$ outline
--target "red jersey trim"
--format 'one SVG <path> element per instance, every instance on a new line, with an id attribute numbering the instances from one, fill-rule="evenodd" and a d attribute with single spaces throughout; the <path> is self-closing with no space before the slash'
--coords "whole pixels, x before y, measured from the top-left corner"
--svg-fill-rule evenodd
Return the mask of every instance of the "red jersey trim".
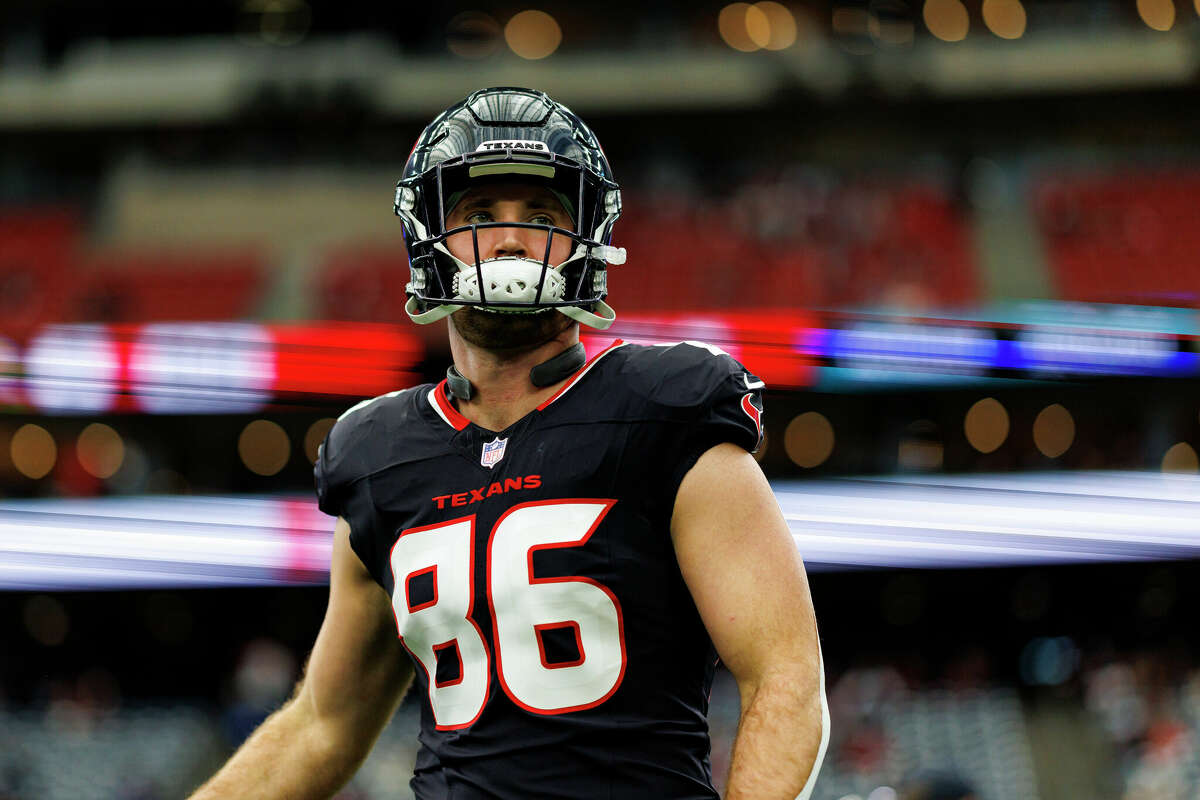
<path id="1" fill-rule="evenodd" d="M 447 381 L 444 379 L 429 392 L 427 397 L 431 406 L 445 422 L 457 431 L 461 431 L 467 427 L 469 420 L 459 413 L 446 396 L 446 387 Z"/>
<path id="2" fill-rule="evenodd" d="M 755 424 L 759 438 L 762 439 L 762 429 L 761 412 L 754 405 L 752 401 L 753 393 L 748 393 L 743 396 L 740 404 L 742 409 Z"/>
<path id="3" fill-rule="evenodd" d="M 603 357 L 610 352 L 625 344 L 623 340 L 617 339 L 613 343 L 603 350 L 595 355 L 592 359 L 575 373 L 561 389 L 537 407 L 539 411 L 544 410 L 552 403 L 564 394 L 571 388 Z"/>

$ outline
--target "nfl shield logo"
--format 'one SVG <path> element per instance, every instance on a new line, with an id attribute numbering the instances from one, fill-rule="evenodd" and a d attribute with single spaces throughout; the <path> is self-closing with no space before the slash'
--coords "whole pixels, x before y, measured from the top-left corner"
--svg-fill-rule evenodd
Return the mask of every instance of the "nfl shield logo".
<path id="1" fill-rule="evenodd" d="M 498 437 L 491 442 L 484 443 L 481 456 L 481 465 L 488 468 L 492 468 L 496 464 L 501 461 L 505 453 L 507 438 L 503 439 Z"/>

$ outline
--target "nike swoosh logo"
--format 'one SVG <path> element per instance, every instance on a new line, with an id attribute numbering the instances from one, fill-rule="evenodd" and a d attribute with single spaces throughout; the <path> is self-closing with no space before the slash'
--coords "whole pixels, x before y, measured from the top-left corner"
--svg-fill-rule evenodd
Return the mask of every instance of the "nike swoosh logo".
<path id="1" fill-rule="evenodd" d="M 753 390 L 754 389 L 760 389 L 765 388 L 765 383 L 758 380 L 751 382 L 747 373 L 743 373 L 743 381 L 747 389 Z"/>

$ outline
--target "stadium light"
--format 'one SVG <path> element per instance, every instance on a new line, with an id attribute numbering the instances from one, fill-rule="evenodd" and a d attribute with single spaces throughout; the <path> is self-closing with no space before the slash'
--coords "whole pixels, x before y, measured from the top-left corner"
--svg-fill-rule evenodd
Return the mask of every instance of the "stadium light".
<path id="1" fill-rule="evenodd" d="M 798 35 L 797 23 L 793 14 L 786 6 L 773 0 L 765 0 L 754 4 L 753 8 L 758 10 L 766 22 L 767 34 L 764 40 L 760 42 L 756 38 L 756 42 L 765 49 L 774 51 L 786 49 L 796 43 Z M 747 23 L 749 32 L 750 16 L 747 14 Z"/>
<path id="2" fill-rule="evenodd" d="M 291 446 L 288 435 L 279 424 L 269 420 L 259 419 L 247 424 L 239 436 L 237 447 L 239 455 L 246 468 L 258 475 L 265 476 L 275 475 L 285 467 L 290 457 Z"/>
<path id="3" fill-rule="evenodd" d="M 1200 461 L 1194 448 L 1186 442 L 1179 442 L 1168 448 L 1161 461 L 1161 467 L 1164 472 L 1181 473 L 1196 473 L 1200 468 Z"/>
<path id="4" fill-rule="evenodd" d="M 1075 437 L 1075 424 L 1072 415 L 1063 405 L 1055 403 L 1045 407 L 1036 417 L 1033 427 L 1033 437 L 1035 445 L 1042 454 L 1049 458 L 1057 458 L 1065 453 L 1072 445 Z"/>
<path id="5" fill-rule="evenodd" d="M 520 57 L 529 60 L 538 60 L 548 57 L 557 50 L 562 40 L 562 31 L 557 21 L 549 14 L 542 11 L 530 9 L 518 13 L 511 18 L 504 29 L 504 37 L 511 50 Z"/>
<path id="6" fill-rule="evenodd" d="M 335 418 L 327 417 L 318 420 L 311 425 L 306 432 L 304 440 L 304 451 L 309 463 L 315 464 L 318 453 L 318 449 L 335 422 Z"/>
<path id="7" fill-rule="evenodd" d="M 51 434 L 43 427 L 33 424 L 25 424 L 18 429 L 11 438 L 10 453 L 12 463 L 17 471 L 29 479 L 38 480 L 50 473 L 57 461 L 57 447 Z"/>
<path id="8" fill-rule="evenodd" d="M 989 397 L 978 401 L 971 406 L 964 419 L 964 432 L 970 445 L 981 453 L 991 453 L 1000 447 L 1008 437 L 1010 426 L 1008 412 L 1001 403 L 993 398 Z"/>
<path id="9" fill-rule="evenodd" d="M 1137 0 L 1136 5 L 1140 18 L 1149 27 L 1155 30 L 1164 32 L 1171 30 L 1174 25 L 1176 16 L 1174 0 Z"/>
<path id="10" fill-rule="evenodd" d="M 785 451 L 793 463 L 805 468 L 817 467 L 826 461 L 833 452 L 835 441 L 835 435 L 832 425 L 826 417 L 818 412 L 810 411 L 801 414 L 791 420 L 785 430 L 784 445 Z"/>
<path id="11" fill-rule="evenodd" d="M 125 454 L 124 442 L 118 432 L 104 423 L 90 423 L 79 435 L 76 442 L 76 454 L 81 465 L 88 474 L 100 479 L 109 479 L 121 468 Z"/>
<path id="12" fill-rule="evenodd" d="M 1022 38 L 1026 28 L 1026 12 L 1020 0 L 984 0 L 982 7 L 982 14 L 986 27 L 997 37 L 1010 40 Z"/>
<path id="13" fill-rule="evenodd" d="M 735 2 L 723 7 L 718 15 L 718 30 L 722 39 L 729 47 L 742 52 L 751 52 L 759 49 L 763 46 L 757 43 L 750 29 L 754 27 L 761 38 L 764 25 L 768 30 L 767 34 L 769 38 L 769 23 L 761 9 L 754 9 L 750 4 L 743 2 Z M 752 25 L 750 18 L 751 14 L 755 18 Z"/>
<path id="14" fill-rule="evenodd" d="M 925 0 L 922 13 L 924 21 L 930 33 L 939 39 L 949 42 L 956 42 L 965 39 L 969 30 L 969 16 L 966 8 L 960 0 Z"/>

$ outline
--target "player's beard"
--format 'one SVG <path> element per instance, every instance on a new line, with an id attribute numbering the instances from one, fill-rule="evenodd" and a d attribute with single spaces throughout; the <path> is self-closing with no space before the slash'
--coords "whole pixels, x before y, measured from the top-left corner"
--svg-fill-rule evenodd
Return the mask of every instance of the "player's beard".
<path id="1" fill-rule="evenodd" d="M 451 321 L 462 338 L 471 345 L 494 352 L 515 353 L 533 349 L 553 339 L 574 324 L 573 320 L 550 308 L 536 313 L 501 313 L 484 311 L 471 307 L 465 307 L 453 313 Z"/>

